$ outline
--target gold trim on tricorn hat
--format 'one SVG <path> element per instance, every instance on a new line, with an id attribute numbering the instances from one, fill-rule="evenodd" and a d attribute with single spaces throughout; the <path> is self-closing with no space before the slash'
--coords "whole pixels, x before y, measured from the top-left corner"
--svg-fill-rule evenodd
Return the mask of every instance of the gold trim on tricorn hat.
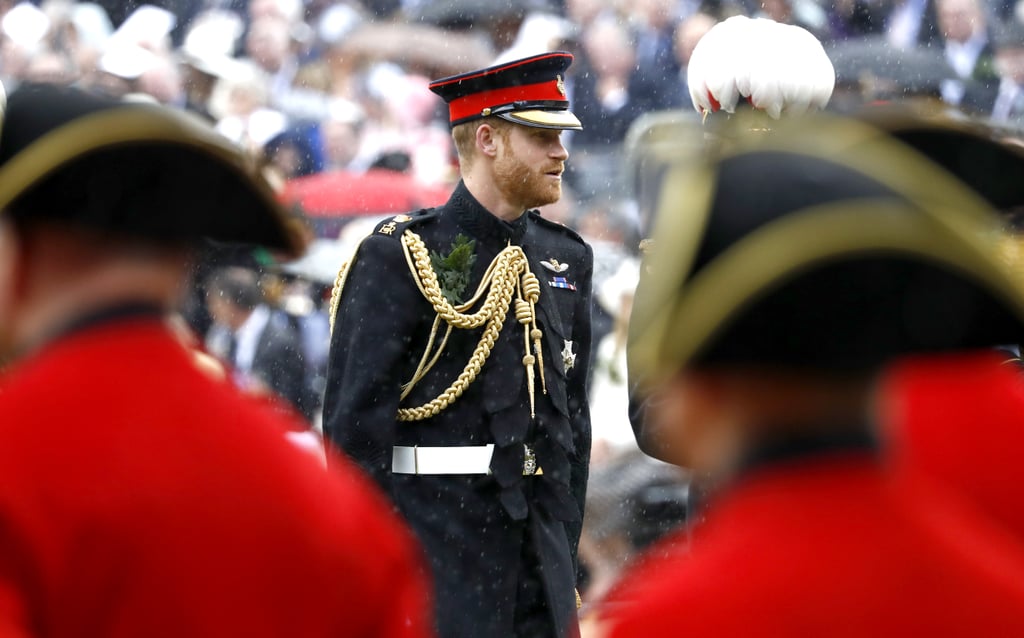
<path id="1" fill-rule="evenodd" d="M 987 201 L 1001 216 L 1003 234 L 999 238 L 998 258 L 1012 272 L 1016 283 L 1024 290 L 1024 179 L 1024 152 L 1016 133 L 989 124 L 949 114 L 945 109 L 925 108 L 915 105 L 871 105 L 858 114 L 859 118 L 893 136 L 948 172 Z"/>
<path id="2" fill-rule="evenodd" d="M 962 183 L 976 192 L 998 211 L 1006 211 L 1024 206 L 1024 180 L 1017 178 L 1024 174 L 1024 147 L 1007 142 L 1005 138 L 1017 135 L 988 124 L 951 114 L 945 109 L 939 110 L 920 105 L 887 104 L 870 106 L 857 113 L 857 118 L 879 129 L 905 144 L 946 170 Z"/>
<path id="3" fill-rule="evenodd" d="M 259 244 L 293 256 L 302 252 L 302 243 L 271 189 L 244 153 L 199 119 L 185 112 L 157 105 L 123 101 L 71 88 L 40 84 L 21 85 L 9 97 L 0 135 L 0 211 L 17 219 L 57 221 L 160 242 L 184 242 L 206 238 L 231 243 Z"/>
<path id="4" fill-rule="evenodd" d="M 1008 273 L 994 258 L 999 222 L 983 200 L 930 162 L 877 130 L 857 123 L 819 116 L 781 125 L 770 135 L 737 135 L 731 146 L 712 158 L 681 160 L 669 166 L 661 183 L 654 233 L 655 248 L 642 269 L 630 323 L 629 362 L 631 382 L 643 388 L 685 367 L 727 365 L 787 367 L 842 373 L 870 370 L 901 353 L 977 347 L 1017 340 L 1024 316 L 1024 300 Z"/>

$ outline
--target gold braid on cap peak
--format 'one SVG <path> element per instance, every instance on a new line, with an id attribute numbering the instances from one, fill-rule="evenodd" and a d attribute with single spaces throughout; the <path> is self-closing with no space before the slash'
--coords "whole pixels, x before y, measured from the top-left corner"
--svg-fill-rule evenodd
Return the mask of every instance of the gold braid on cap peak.
<path id="1" fill-rule="evenodd" d="M 400 239 L 410 271 L 420 291 L 436 312 L 427 345 L 412 378 L 402 386 L 400 401 L 406 398 L 418 382 L 422 380 L 440 358 L 453 328 L 470 330 L 485 326 L 479 342 L 462 372 L 452 384 L 434 399 L 418 407 L 400 408 L 397 414 L 398 421 L 418 421 L 435 416 L 453 403 L 478 376 L 493 348 L 515 296 L 515 316 L 524 328 L 524 356 L 522 361 L 525 368 L 531 407 L 531 418 L 535 416 L 535 368 L 539 370 L 542 390 L 546 395 L 541 339 L 543 335 L 536 322 L 536 306 L 541 290 L 539 279 L 530 271 L 528 259 L 520 246 L 507 245 L 491 263 L 471 299 L 454 307 L 443 295 L 437 276 L 431 265 L 428 249 L 421 238 L 411 230 L 406 230 Z M 351 263 L 350 259 L 340 268 L 332 293 L 330 311 L 331 331 Z M 442 320 L 447 324 L 444 335 L 435 349 L 438 334 Z M 484 303 L 477 312 L 467 313 L 482 298 Z"/>

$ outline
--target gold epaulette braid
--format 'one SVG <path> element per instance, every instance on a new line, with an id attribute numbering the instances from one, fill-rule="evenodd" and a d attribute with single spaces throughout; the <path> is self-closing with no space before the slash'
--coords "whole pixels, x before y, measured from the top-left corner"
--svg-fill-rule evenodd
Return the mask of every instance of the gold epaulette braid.
<path id="1" fill-rule="evenodd" d="M 478 376 L 498 337 L 515 295 L 517 320 L 524 325 L 525 349 L 523 363 L 526 368 L 531 405 L 531 417 L 535 412 L 534 387 L 534 367 L 539 361 L 543 385 L 543 363 L 541 352 L 541 332 L 536 325 L 535 304 L 539 298 L 540 286 L 521 247 L 509 245 L 494 258 L 471 299 L 455 307 L 444 296 L 430 261 L 429 252 L 421 238 L 410 230 L 405 230 L 401 239 L 409 267 L 418 288 L 437 314 L 424 354 L 414 375 L 403 387 L 402 398 L 423 378 L 440 357 L 452 328 L 473 329 L 485 326 L 480 340 L 462 372 L 452 384 L 432 401 L 418 407 L 400 408 L 397 415 L 398 421 L 416 421 L 434 416 L 452 404 Z M 434 345 L 441 320 L 447 324 L 445 336 L 435 352 Z M 481 308 L 472 314 L 468 312 L 487 291 Z M 530 351 L 531 338 L 535 347 L 536 357 Z"/>
<path id="2" fill-rule="evenodd" d="M 336 277 L 332 291 L 329 308 L 329 330 L 333 334 L 335 319 L 345 282 L 354 257 L 343 262 Z"/>

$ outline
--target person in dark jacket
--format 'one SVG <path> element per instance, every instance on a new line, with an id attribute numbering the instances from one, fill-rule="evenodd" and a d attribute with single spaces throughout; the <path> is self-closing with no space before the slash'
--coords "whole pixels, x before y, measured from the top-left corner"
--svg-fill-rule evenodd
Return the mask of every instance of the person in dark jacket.
<path id="1" fill-rule="evenodd" d="M 562 636 L 576 632 L 576 559 L 590 448 L 590 430 L 586 383 L 590 357 L 592 250 L 574 231 L 546 220 L 533 208 L 559 200 L 567 152 L 560 139 L 562 129 L 580 129 L 579 121 L 568 109 L 563 78 L 573 56 L 557 51 L 433 82 L 430 88 L 448 103 L 462 179 L 445 205 L 383 221 L 363 242 L 338 279 L 324 414 L 325 435 L 372 474 L 417 533 L 433 566 L 438 630 L 441 636 Z"/>
<path id="2" fill-rule="evenodd" d="M 231 366 L 233 376 L 241 388 L 253 391 L 273 394 L 288 402 L 308 420 L 312 418 L 313 401 L 306 389 L 306 372 L 299 335 L 283 316 L 273 312 L 265 302 L 257 273 L 241 267 L 227 267 L 215 271 L 207 281 L 208 297 L 207 302 L 215 323 L 208 336 L 211 350 Z"/>

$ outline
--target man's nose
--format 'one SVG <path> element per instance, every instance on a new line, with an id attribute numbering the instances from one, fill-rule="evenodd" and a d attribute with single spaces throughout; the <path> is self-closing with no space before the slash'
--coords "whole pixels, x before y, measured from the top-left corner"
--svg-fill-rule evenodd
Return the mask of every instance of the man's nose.
<path id="1" fill-rule="evenodd" d="M 568 158 L 569 154 L 561 139 L 557 138 L 552 146 L 551 155 L 552 158 L 564 161 Z"/>

